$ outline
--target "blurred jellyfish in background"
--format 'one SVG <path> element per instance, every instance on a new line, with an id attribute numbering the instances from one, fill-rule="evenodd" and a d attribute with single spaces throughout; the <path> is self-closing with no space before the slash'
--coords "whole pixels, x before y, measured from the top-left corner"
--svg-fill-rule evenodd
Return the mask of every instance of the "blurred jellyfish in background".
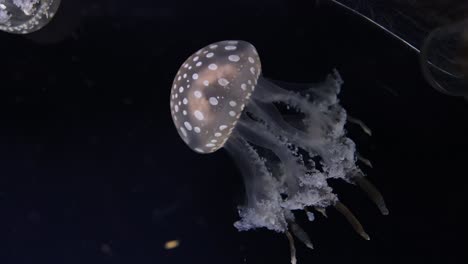
<path id="1" fill-rule="evenodd" d="M 334 3 L 347 9 L 381 28 L 420 54 L 421 67 L 424 77 L 432 87 L 441 92 L 448 95 L 468 97 L 468 1 L 458 0 L 339 0 L 330 0 Z"/>
<path id="2" fill-rule="evenodd" d="M 357 233 L 367 240 L 370 238 L 356 218 L 340 200 L 328 183 L 328 179 L 339 179 L 359 185 L 368 195 L 384 215 L 389 214 L 384 201 L 378 190 L 367 179 L 355 162 L 359 159 L 370 165 L 369 161 L 357 155 L 355 143 L 347 137 L 344 126 L 347 121 L 361 126 L 366 133 L 370 134 L 370 130 L 359 120 L 348 116 L 338 99 L 343 81 L 336 70 L 322 82 L 312 85 L 276 83 L 263 77 L 260 59 L 254 45 L 244 41 L 221 41 L 202 48 L 188 58 L 181 66 L 175 77 L 171 91 L 170 105 L 173 121 L 181 138 L 196 153 L 211 153 L 223 148 L 231 155 L 243 176 L 246 195 L 245 203 L 239 207 L 240 220 L 233 225 L 240 231 L 263 228 L 285 234 L 289 240 L 292 264 L 296 262 L 294 236 L 308 247 L 313 248 L 311 240 L 305 231 L 296 223 L 294 212 L 304 211 L 311 222 L 315 219 L 314 211 L 325 214 L 325 208 L 333 206 L 345 216 Z"/>
<path id="3" fill-rule="evenodd" d="M 60 0 L 0 0 L 0 30 L 12 33 L 23 34 L 27 34 L 39 30 L 52 20 L 60 4 Z"/>
<path id="4" fill-rule="evenodd" d="M 424 76 L 432 86 L 441 92 L 451 95 L 458 95 L 463 96 L 468 100 L 468 18 L 460 22 L 437 28 L 429 34 L 421 50 L 421 64 Z"/>

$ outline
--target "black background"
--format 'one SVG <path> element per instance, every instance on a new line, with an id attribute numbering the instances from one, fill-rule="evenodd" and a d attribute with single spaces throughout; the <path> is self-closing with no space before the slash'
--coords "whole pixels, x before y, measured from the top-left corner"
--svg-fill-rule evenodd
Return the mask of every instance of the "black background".
<path id="1" fill-rule="evenodd" d="M 289 263 L 289 248 L 285 235 L 263 230 L 239 233 L 232 225 L 238 218 L 236 206 L 242 202 L 243 185 L 238 171 L 223 150 L 209 155 L 198 155 L 185 146 L 173 126 L 169 108 L 169 96 L 172 80 L 181 63 L 196 50 L 213 42 L 226 39 L 242 39 L 255 44 L 262 60 L 264 77 L 292 82 L 312 82 L 320 80 L 336 66 L 345 82 L 341 96 L 342 103 L 350 114 L 363 120 L 374 130 L 371 138 L 349 125 L 349 136 L 354 139 L 361 153 L 373 161 L 374 169 L 363 168 L 385 197 L 391 213 L 384 217 L 357 187 L 338 182 L 331 182 L 342 200 L 358 217 L 372 238 L 369 242 L 360 238 L 337 211 L 330 209 L 328 219 L 319 216 L 310 224 L 301 213 L 297 220 L 310 234 L 316 249 L 312 251 L 298 244 L 298 263 L 463 263 L 466 225 L 460 218 L 466 209 L 468 129 L 468 104 L 461 99 L 440 94 L 427 85 L 420 74 L 417 54 L 378 29 L 334 6 L 324 2 L 272 0 L 266 1 L 152 1 L 148 0 L 120 1 L 64 1 L 55 19 L 43 30 L 27 36 L 0 33 L 0 264 L 43 263 Z M 165 251 L 164 242 L 178 238 L 180 247 Z"/>

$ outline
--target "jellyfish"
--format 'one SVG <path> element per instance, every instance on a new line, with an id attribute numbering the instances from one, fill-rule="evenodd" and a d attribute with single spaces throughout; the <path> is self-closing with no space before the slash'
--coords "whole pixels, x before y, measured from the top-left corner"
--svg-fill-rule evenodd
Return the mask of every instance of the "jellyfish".
<path id="1" fill-rule="evenodd" d="M 27 34 L 38 30 L 50 22 L 57 10 L 60 4 L 60 0 L 0 0 L 0 30 L 12 33 L 21 34 Z"/>
<path id="2" fill-rule="evenodd" d="M 339 103 L 338 96 L 343 82 L 336 69 L 320 83 L 313 85 L 288 85 L 288 89 L 276 82 L 263 77 L 260 59 L 255 47 L 246 41 L 236 40 L 227 40 L 214 43 L 197 51 L 182 64 L 174 79 L 170 97 L 170 108 L 174 124 L 180 136 L 189 148 L 198 153 L 207 154 L 224 148 L 233 159 L 242 175 L 245 187 L 245 201 L 238 209 L 240 219 L 233 224 L 240 231 L 262 228 L 285 234 L 289 242 L 292 264 L 296 263 L 295 244 L 294 237 L 311 249 L 312 241 L 306 232 L 295 220 L 295 214 L 304 211 L 312 222 L 315 217 L 314 212 L 326 213 L 325 209 L 331 206 L 344 215 L 356 232 L 368 240 L 369 236 L 352 212 L 341 202 L 328 183 L 328 179 L 340 179 L 360 186 L 377 206 L 384 215 L 389 213 L 381 194 L 371 182 L 365 179 L 365 174 L 356 164 L 358 159 L 371 166 L 369 161 L 357 154 L 355 143 L 347 137 L 344 126 L 347 121 L 360 125 L 366 133 L 371 134 L 370 129 L 361 121 L 348 115 Z M 289 115 L 284 107 L 294 110 Z"/>
<path id="3" fill-rule="evenodd" d="M 454 96 L 461 96 L 468 100 L 468 57 L 467 53 L 468 39 L 468 19 L 466 15 L 468 8 L 467 1 L 432 1 L 428 6 L 427 1 L 416 0 L 410 1 L 376 1 L 332 0 L 333 3 L 353 13 L 381 29 L 419 54 L 420 64 L 423 76 L 430 85 L 438 91 L 444 94 Z"/>

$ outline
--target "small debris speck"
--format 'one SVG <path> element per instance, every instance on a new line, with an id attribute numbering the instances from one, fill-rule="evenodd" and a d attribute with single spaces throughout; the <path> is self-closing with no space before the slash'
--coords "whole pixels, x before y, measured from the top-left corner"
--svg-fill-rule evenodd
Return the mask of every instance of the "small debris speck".
<path id="1" fill-rule="evenodd" d="M 113 255 L 112 250 L 110 245 L 106 243 L 102 243 L 100 248 L 102 253 L 106 255 L 111 256 Z"/>
<path id="2" fill-rule="evenodd" d="M 178 247 L 180 243 L 179 242 L 178 240 L 171 240 L 166 242 L 164 247 L 165 247 L 166 250 L 174 249 L 174 248 Z"/>

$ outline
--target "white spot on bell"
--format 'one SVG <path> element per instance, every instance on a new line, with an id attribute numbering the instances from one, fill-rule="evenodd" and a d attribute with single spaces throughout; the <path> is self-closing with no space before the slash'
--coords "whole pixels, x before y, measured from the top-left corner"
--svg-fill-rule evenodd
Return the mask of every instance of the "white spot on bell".
<path id="1" fill-rule="evenodd" d="M 198 110 L 197 109 L 194 113 L 194 116 L 199 120 L 204 120 L 204 116 L 202 112 Z"/>
<path id="2" fill-rule="evenodd" d="M 180 129 L 184 137 L 187 137 L 187 133 L 185 129 L 181 126 Z"/>
<path id="3" fill-rule="evenodd" d="M 213 63 L 211 64 L 207 67 L 211 70 L 215 70 L 219 67 L 215 64 Z"/>
<path id="4" fill-rule="evenodd" d="M 224 86 L 228 85 L 229 83 L 229 81 L 224 78 L 222 78 L 218 79 L 218 81 L 219 85 Z"/>
<path id="5" fill-rule="evenodd" d="M 200 153 L 204 153 L 204 150 L 203 150 L 199 148 L 195 148 L 194 150 Z"/>
<path id="6" fill-rule="evenodd" d="M 212 105 L 217 105 L 218 104 L 218 100 L 214 97 L 210 97 L 209 99 L 209 103 Z"/>
<path id="7" fill-rule="evenodd" d="M 192 130 L 192 127 L 190 123 L 186 121 L 184 123 L 185 128 L 190 131 Z"/>
<path id="8" fill-rule="evenodd" d="M 236 62 L 238 62 L 240 59 L 241 58 L 237 55 L 229 55 L 229 58 L 228 56 L 229 61 Z"/>

